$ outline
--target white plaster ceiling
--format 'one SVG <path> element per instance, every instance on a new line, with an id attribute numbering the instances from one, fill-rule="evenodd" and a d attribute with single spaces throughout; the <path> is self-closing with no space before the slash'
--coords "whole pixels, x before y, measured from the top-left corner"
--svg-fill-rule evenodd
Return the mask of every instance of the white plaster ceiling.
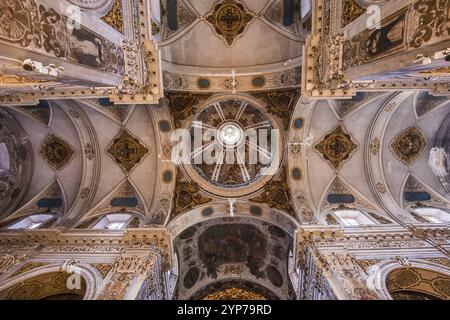
<path id="1" fill-rule="evenodd" d="M 370 186 L 367 174 L 367 167 L 364 156 L 368 149 L 366 140 L 371 126 L 378 111 L 385 106 L 386 101 L 393 94 L 380 93 L 377 97 L 361 102 L 359 107 L 349 115 L 342 119 L 333 111 L 333 102 L 321 100 L 317 102 L 306 125 L 307 129 L 305 136 L 309 136 L 313 141 L 304 153 L 307 166 L 305 172 L 306 182 L 310 192 L 312 207 L 316 210 L 320 210 L 321 202 L 330 184 L 337 174 L 342 177 L 357 194 L 370 204 L 374 204 L 380 208 L 376 195 Z M 387 182 L 387 188 L 400 207 L 402 207 L 403 187 L 405 180 L 411 172 L 415 175 L 436 193 L 450 202 L 450 198 L 446 194 L 439 180 L 433 173 L 428 163 L 429 151 L 433 146 L 435 137 L 440 125 L 450 110 L 450 104 L 434 109 L 418 120 L 414 111 L 414 102 L 415 96 L 413 93 L 398 107 L 386 125 L 386 133 L 381 142 L 382 165 Z M 345 163 L 337 171 L 314 150 L 314 146 L 322 140 L 323 136 L 335 128 L 340 121 L 359 147 Z M 422 156 L 409 167 L 396 158 L 392 152 L 390 146 L 395 137 L 401 132 L 416 124 L 422 131 L 426 137 L 428 145 Z"/>
<path id="2" fill-rule="evenodd" d="M 222 38 L 217 36 L 210 25 L 202 18 L 190 29 L 186 27 L 185 33 L 175 41 L 160 44 L 163 60 L 176 64 L 197 67 L 234 68 L 264 65 L 288 61 L 301 55 L 303 42 L 299 39 L 294 41 L 277 31 L 259 18 L 254 19 L 249 25 L 247 30 L 235 42 L 232 46 L 228 46 Z M 188 1 L 201 16 L 206 16 L 212 9 L 216 1 L 208 0 Z M 247 0 L 243 1 L 256 17 L 261 12 L 267 3 L 272 0 Z"/>
<path id="3" fill-rule="evenodd" d="M 410 172 L 412 173 L 424 182 L 436 192 L 450 201 L 450 199 L 443 188 L 438 178 L 436 177 L 428 163 L 430 150 L 433 146 L 435 137 L 440 126 L 450 110 L 450 105 L 435 109 L 422 118 L 417 119 L 414 112 L 414 101 L 415 95 L 411 94 L 397 109 L 393 115 L 387 127 L 383 145 L 383 164 L 385 168 L 386 177 L 391 191 L 395 199 L 401 199 L 402 195 L 402 186 Z M 390 150 L 390 145 L 397 134 L 414 125 L 418 127 L 426 137 L 427 143 L 427 147 L 419 159 L 409 167 L 396 158 Z"/>
<path id="4" fill-rule="evenodd" d="M 82 163 L 81 146 L 78 137 L 77 131 L 71 121 L 62 109 L 55 104 L 52 104 L 52 116 L 49 127 L 45 126 L 28 116 L 10 109 L 8 110 L 17 120 L 22 125 L 30 140 L 33 149 L 34 167 L 32 181 L 29 187 L 26 195 L 19 206 L 28 202 L 46 186 L 57 177 L 61 182 L 67 201 L 66 207 L 70 207 L 74 200 L 77 194 L 80 181 L 80 176 L 79 174 L 82 170 Z M 39 153 L 40 148 L 43 142 L 50 133 L 52 133 L 61 138 L 71 145 L 75 152 L 75 156 L 69 164 L 59 172 L 55 172 L 42 158 Z"/>

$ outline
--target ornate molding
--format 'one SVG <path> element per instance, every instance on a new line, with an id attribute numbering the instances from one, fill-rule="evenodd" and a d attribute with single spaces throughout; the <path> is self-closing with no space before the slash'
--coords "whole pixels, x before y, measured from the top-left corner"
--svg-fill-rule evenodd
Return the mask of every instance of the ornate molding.
<path id="1" fill-rule="evenodd" d="M 287 176 L 283 168 L 280 177 L 275 178 L 270 181 L 264 186 L 262 194 L 256 197 L 250 199 L 251 202 L 261 203 L 265 203 L 269 205 L 269 207 L 278 209 L 285 212 L 293 217 L 297 220 L 296 214 L 291 202 L 291 193 L 287 181 Z"/>
<path id="2" fill-rule="evenodd" d="M 113 5 L 107 14 L 101 18 L 102 20 L 103 21 L 112 27 L 119 32 L 123 34 L 124 32 L 124 17 L 123 13 L 122 0 L 115 0 L 114 4 Z"/>
<path id="3" fill-rule="evenodd" d="M 205 297 L 204 300 L 266 300 L 266 298 L 261 294 L 253 292 L 238 288 L 230 288 L 225 290 L 210 294 Z"/>
<path id="4" fill-rule="evenodd" d="M 426 137 L 418 127 L 410 127 L 397 135 L 392 142 L 390 146 L 393 153 L 396 157 L 398 159 L 406 165 L 410 165 L 422 156 L 427 146 Z"/>
<path id="5" fill-rule="evenodd" d="M 300 97 L 300 89 L 293 89 L 291 90 L 286 90 L 269 92 L 259 93 L 254 93 L 255 97 L 264 101 L 266 105 L 266 109 L 268 113 L 276 116 L 282 121 L 284 129 L 287 130 L 289 129 L 290 120 L 294 110 Z"/>
<path id="6" fill-rule="evenodd" d="M 224 0 L 215 4 L 213 10 L 207 15 L 205 19 L 211 26 L 215 32 L 220 37 L 222 37 L 229 46 L 233 45 L 237 38 L 243 34 L 248 27 L 248 24 L 252 22 L 254 18 L 253 14 L 249 12 L 245 5 L 235 0 Z"/>
<path id="7" fill-rule="evenodd" d="M 68 166 L 75 156 L 75 151 L 73 147 L 67 142 L 61 138 L 53 134 L 49 134 L 45 140 L 43 141 L 39 150 L 39 153 L 45 162 L 50 166 L 57 171 L 60 171 L 67 166 Z"/>
<path id="8" fill-rule="evenodd" d="M 183 174 L 180 169 L 178 169 L 174 194 L 172 212 L 171 216 L 173 218 L 198 206 L 208 203 L 213 199 L 203 196 L 197 183 L 189 181 L 186 178 Z"/>
<path id="9" fill-rule="evenodd" d="M 336 128 L 329 133 L 325 135 L 319 143 L 314 146 L 314 149 L 319 152 L 324 159 L 329 162 L 334 169 L 339 170 L 342 166 L 342 164 L 350 158 L 358 148 L 358 145 L 349 133 L 346 132 L 342 124 L 339 124 Z"/>
<path id="10" fill-rule="evenodd" d="M 121 129 L 119 133 L 113 140 L 110 146 L 108 147 L 107 152 L 120 167 L 128 174 L 139 164 L 143 161 L 144 157 L 149 153 L 150 153 L 150 149 L 144 145 L 139 139 L 135 137 L 125 129 Z"/>
<path id="11" fill-rule="evenodd" d="M 341 19 L 341 23 L 342 27 L 344 27 L 351 23 L 364 14 L 365 14 L 366 10 L 366 9 L 361 6 L 356 0 L 343 0 L 342 3 Z"/>

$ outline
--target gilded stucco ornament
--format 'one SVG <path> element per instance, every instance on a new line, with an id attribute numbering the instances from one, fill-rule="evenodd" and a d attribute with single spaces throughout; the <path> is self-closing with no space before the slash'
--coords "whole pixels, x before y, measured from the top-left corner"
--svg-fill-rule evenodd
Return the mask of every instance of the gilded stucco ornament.
<path id="1" fill-rule="evenodd" d="M 354 21 L 365 13 L 367 11 L 355 0 L 346 0 L 342 1 L 342 6 L 341 21 L 342 27 L 344 27 Z"/>
<path id="2" fill-rule="evenodd" d="M 212 201 L 212 199 L 204 196 L 200 193 L 200 188 L 197 183 L 189 181 L 186 179 L 180 169 L 178 169 L 173 201 L 172 217 L 176 216 L 182 213 L 190 210 L 197 206 L 208 203 Z"/>
<path id="3" fill-rule="evenodd" d="M 391 149 L 395 156 L 406 165 L 410 165 L 414 162 L 421 157 L 427 146 L 426 138 L 420 129 L 416 127 L 411 127 L 402 132 L 396 136 L 391 144 Z"/>
<path id="4" fill-rule="evenodd" d="M 56 135 L 50 134 L 44 141 L 41 146 L 39 152 L 41 156 L 47 163 L 49 165 L 56 170 L 59 171 L 61 170 L 69 164 L 75 155 L 75 152 L 72 146 L 64 140 Z"/>
<path id="5" fill-rule="evenodd" d="M 346 132 L 344 127 L 340 123 L 334 130 L 329 133 L 317 144 L 313 147 L 322 155 L 322 157 L 326 160 L 337 170 L 341 168 L 342 164 L 351 157 L 358 147 L 357 143 L 354 140 L 350 134 Z"/>
<path id="6" fill-rule="evenodd" d="M 269 92 L 255 94 L 255 97 L 264 101 L 266 105 L 266 109 L 268 113 L 277 116 L 282 122 L 285 130 L 289 130 L 289 124 L 294 110 L 300 96 L 300 89 L 292 89 L 290 90 L 284 90 Z"/>
<path id="7" fill-rule="evenodd" d="M 123 34 L 124 32 L 124 20 L 123 13 L 122 0 L 116 0 L 113 5 L 109 12 L 108 12 L 106 16 L 102 17 L 102 20 L 109 25 L 119 32 Z"/>
<path id="8" fill-rule="evenodd" d="M 243 34 L 250 22 L 254 19 L 254 15 L 249 12 L 243 4 L 233 0 L 224 0 L 215 5 L 213 11 L 206 17 L 206 21 L 210 23 L 217 35 L 223 38 L 227 44 L 231 46 L 239 36 Z"/>
<path id="9" fill-rule="evenodd" d="M 123 128 L 107 150 L 107 152 L 113 159 L 126 173 L 130 173 L 143 159 L 150 151 L 150 149 L 144 146 L 137 138 L 133 136 L 126 130 Z"/>
<path id="10" fill-rule="evenodd" d="M 280 177 L 269 182 L 265 185 L 262 193 L 258 196 L 250 199 L 251 202 L 262 203 L 266 203 L 272 208 L 276 208 L 285 212 L 296 218 L 295 210 L 293 208 L 291 202 L 291 195 L 288 184 L 287 179 L 287 174 L 283 170 Z"/>
<path id="11" fill-rule="evenodd" d="M 169 109 L 174 120 L 174 124 L 177 129 L 181 127 L 184 121 L 195 115 L 200 104 L 205 100 L 211 96 L 207 94 L 178 93 L 166 93 L 165 97 L 166 97 L 168 104 Z"/>
<path id="12" fill-rule="evenodd" d="M 230 288 L 225 290 L 217 292 L 210 294 L 203 299 L 205 300 L 266 300 L 266 298 L 262 295 L 258 293 L 238 288 Z"/>

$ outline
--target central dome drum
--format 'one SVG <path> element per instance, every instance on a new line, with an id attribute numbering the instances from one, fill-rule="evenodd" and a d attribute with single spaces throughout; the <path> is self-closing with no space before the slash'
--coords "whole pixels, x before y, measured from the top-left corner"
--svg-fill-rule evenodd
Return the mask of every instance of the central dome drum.
<path id="1" fill-rule="evenodd" d="M 273 119 L 263 111 L 256 101 L 245 96 L 239 97 L 219 97 L 215 100 L 207 102 L 190 124 L 191 148 L 191 163 L 184 166 L 188 175 L 200 185 L 207 185 L 206 191 L 218 195 L 229 197 L 241 196 L 255 191 L 272 177 L 279 167 L 280 155 L 280 142 L 281 132 Z"/>

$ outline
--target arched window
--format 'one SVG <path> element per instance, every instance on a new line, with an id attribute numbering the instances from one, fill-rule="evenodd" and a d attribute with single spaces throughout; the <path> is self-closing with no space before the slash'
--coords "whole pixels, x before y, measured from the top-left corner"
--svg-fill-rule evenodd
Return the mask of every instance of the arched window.
<path id="1" fill-rule="evenodd" d="M 13 230 L 22 229 L 26 229 L 30 230 L 33 229 L 37 229 L 41 227 L 47 222 L 53 218 L 55 216 L 48 214 L 37 214 L 39 215 L 34 215 L 27 217 L 12 225 L 8 227 L 8 229 Z"/>
<path id="2" fill-rule="evenodd" d="M 450 221 L 450 214 L 442 210 L 435 208 L 419 208 L 412 210 L 418 215 L 419 215 L 426 220 L 432 223 L 449 223 Z"/>
<path id="3" fill-rule="evenodd" d="M 334 211 L 334 213 L 338 220 L 342 225 L 349 226 L 370 225 L 376 224 L 375 223 L 359 210 L 336 210 L 338 211 Z"/>
<path id="4" fill-rule="evenodd" d="M 99 221 L 93 228 L 94 229 L 101 229 L 116 230 L 120 230 L 125 229 L 128 224 L 130 220 L 131 216 L 130 214 L 112 214 L 106 216 Z"/>

